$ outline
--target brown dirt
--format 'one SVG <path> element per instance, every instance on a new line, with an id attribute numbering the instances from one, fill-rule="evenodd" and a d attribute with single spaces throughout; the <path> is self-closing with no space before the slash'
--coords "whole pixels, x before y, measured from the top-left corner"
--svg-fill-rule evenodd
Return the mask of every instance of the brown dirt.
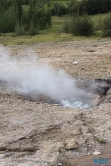
<path id="1" fill-rule="evenodd" d="M 91 109 L 83 110 L 72 108 L 61 107 L 61 106 L 54 104 L 50 105 L 46 103 L 44 104 L 30 101 L 25 99 L 20 95 L 8 93 L 1 89 L 0 96 L 0 166 L 48 166 L 52 165 L 55 166 L 59 165 L 68 166 L 92 166 L 96 165 L 93 161 L 94 158 L 109 158 L 107 166 L 111 166 L 111 103 L 105 103 Z M 26 46 L 13 46 L 9 48 L 11 55 L 19 57 L 24 56 L 24 54 L 31 56 L 31 54 L 35 54 L 39 60 L 40 64 L 48 63 L 58 69 L 64 69 L 67 73 L 71 74 L 74 78 L 84 80 L 89 79 L 102 78 L 106 78 L 111 77 L 111 39 L 100 39 L 102 40 L 84 41 L 76 41 L 64 42 L 39 44 Z M 73 138 L 77 144 L 77 148 L 66 150 L 66 138 L 72 139 Z M 102 154 L 95 156 L 93 154 L 93 152 L 97 150 Z M 76 60 L 79 64 L 75 65 L 72 63 Z M 103 144 L 101 140 L 106 140 Z"/>

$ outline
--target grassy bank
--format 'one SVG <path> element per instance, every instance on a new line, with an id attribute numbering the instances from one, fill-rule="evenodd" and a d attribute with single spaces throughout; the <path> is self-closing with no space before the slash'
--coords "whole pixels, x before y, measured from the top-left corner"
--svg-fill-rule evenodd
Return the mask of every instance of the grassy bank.
<path id="1" fill-rule="evenodd" d="M 101 27 L 101 21 L 109 14 L 100 14 L 98 15 L 90 16 L 94 22 L 95 26 L 95 34 L 93 36 L 89 37 L 75 37 L 71 34 L 68 34 L 62 33 L 63 23 L 64 25 L 65 20 L 69 21 L 73 18 L 70 16 L 66 16 L 58 17 L 56 16 L 52 17 L 52 27 L 40 31 L 39 35 L 33 36 L 16 36 L 16 34 L 14 33 L 1 34 L 0 39 L 0 43 L 4 45 L 15 45 L 30 44 L 42 42 L 50 42 L 55 41 L 53 42 L 61 41 L 78 40 L 91 40 L 96 38 L 100 38 L 101 36 L 101 30 L 99 30 L 100 25 Z"/>

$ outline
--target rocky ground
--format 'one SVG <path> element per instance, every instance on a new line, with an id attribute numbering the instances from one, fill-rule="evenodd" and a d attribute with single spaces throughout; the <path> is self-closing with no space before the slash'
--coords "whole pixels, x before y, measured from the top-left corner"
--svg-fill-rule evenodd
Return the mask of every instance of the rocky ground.
<path id="1" fill-rule="evenodd" d="M 83 41 L 77 41 L 63 42 L 39 44 L 26 46 L 14 46 L 7 48 L 10 52 L 11 56 L 17 57 L 19 58 L 25 55 L 25 57 L 30 56 L 33 54 L 37 57 L 40 64 L 49 64 L 53 66 L 57 69 L 63 69 L 70 74 L 76 79 L 77 85 L 80 88 L 85 88 L 91 92 L 96 86 L 96 93 L 93 94 L 93 100 L 96 102 L 93 108 L 81 110 L 82 109 L 63 107 L 58 104 L 41 103 L 37 101 L 31 101 L 19 94 L 13 93 L 7 90 L 6 86 L 1 79 L 0 86 L 0 166 L 92 166 L 96 165 L 93 160 L 103 158 L 108 159 L 108 163 L 98 163 L 99 165 L 110 166 L 111 164 L 111 63 L 111 40 L 100 39 L 102 40 Z M 89 87 L 88 82 L 92 82 Z M 95 80 L 99 78 L 102 80 Z"/>

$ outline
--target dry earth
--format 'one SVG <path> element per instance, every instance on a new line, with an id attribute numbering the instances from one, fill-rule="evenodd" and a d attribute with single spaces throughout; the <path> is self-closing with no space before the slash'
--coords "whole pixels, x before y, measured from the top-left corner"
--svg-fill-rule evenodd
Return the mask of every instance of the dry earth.
<path id="1" fill-rule="evenodd" d="M 43 103 L 33 102 L 25 99 L 20 95 L 9 93 L 4 89 L 3 89 L 1 84 L 0 91 L 0 166 L 93 166 L 97 164 L 94 164 L 93 159 L 108 158 L 108 163 L 104 164 L 99 164 L 100 165 L 111 166 L 111 99 L 109 102 L 101 104 L 100 105 L 90 109 L 82 110 L 75 108 L 69 108 L 54 104 L 51 105 L 46 103 L 42 104 Z M 24 54 L 31 56 L 31 54 L 35 54 L 41 64 L 47 63 L 53 66 L 58 69 L 64 69 L 68 73 L 72 75 L 75 79 L 80 80 L 86 80 L 98 78 L 111 78 L 111 39 L 100 39 L 102 40 L 84 41 L 77 41 L 63 42 L 39 44 L 26 46 L 15 46 L 9 47 L 12 56 L 20 57 L 25 55 Z M 96 151 L 101 152 L 97 156 L 93 154 Z M 72 64 L 75 61 L 79 63 L 76 65 Z"/>

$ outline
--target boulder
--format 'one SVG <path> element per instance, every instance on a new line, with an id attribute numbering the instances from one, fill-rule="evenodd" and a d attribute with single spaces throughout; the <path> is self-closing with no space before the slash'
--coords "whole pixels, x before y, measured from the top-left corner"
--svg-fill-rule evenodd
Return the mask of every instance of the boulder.
<path id="1" fill-rule="evenodd" d="M 67 150 L 76 149 L 78 146 L 78 144 L 74 138 L 67 138 L 65 142 L 66 148 Z"/>

